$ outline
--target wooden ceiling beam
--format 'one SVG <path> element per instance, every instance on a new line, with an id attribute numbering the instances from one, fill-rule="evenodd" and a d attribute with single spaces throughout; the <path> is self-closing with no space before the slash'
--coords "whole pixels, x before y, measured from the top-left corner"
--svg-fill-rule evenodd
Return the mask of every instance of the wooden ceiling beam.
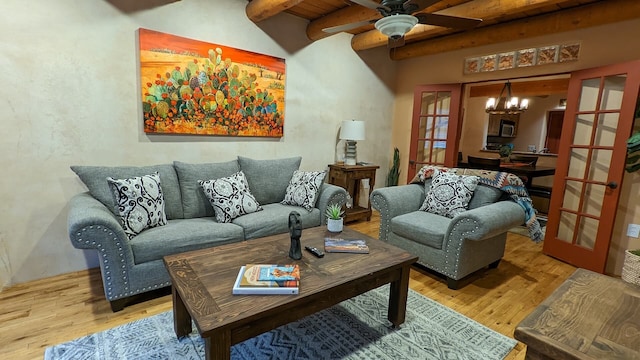
<path id="1" fill-rule="evenodd" d="M 336 26 L 353 23 L 364 21 L 374 20 L 381 17 L 380 13 L 376 10 L 357 5 L 353 5 L 341 9 L 320 18 L 309 23 L 306 30 L 307 35 L 310 40 L 318 40 L 334 34 L 324 32 L 323 29 Z"/>
<path id="2" fill-rule="evenodd" d="M 245 9 L 248 18 L 255 23 L 259 22 L 276 15 L 290 8 L 295 6 L 304 1 L 305 0 L 252 0 L 247 5 Z"/>
<path id="3" fill-rule="evenodd" d="M 519 97 L 530 96 L 541 96 L 555 94 L 565 94 L 568 92 L 569 78 L 562 78 L 560 79 L 536 80 L 532 81 L 516 82 L 511 82 L 512 94 Z M 469 92 L 469 97 L 497 97 L 504 86 L 504 82 L 499 84 L 481 85 L 471 86 Z"/>
<path id="4" fill-rule="evenodd" d="M 536 12 L 562 5 L 571 0 L 475 0 L 436 12 L 440 14 L 454 16 L 477 18 L 483 19 L 483 25 L 496 23 L 507 14 L 511 15 L 516 14 L 520 14 L 524 17 Z M 386 46 L 388 41 L 387 37 L 376 30 L 366 32 L 355 35 L 352 40 L 352 48 L 357 51 L 368 49 L 381 46 Z M 423 39 L 454 32 L 453 29 L 436 26 L 419 24 L 404 36 L 406 40 L 412 40 Z"/>
<path id="5" fill-rule="evenodd" d="M 608 0 L 526 19 L 474 30 L 468 32 L 447 36 L 440 38 L 413 43 L 391 50 L 390 55 L 393 60 L 399 60 L 456 50 L 522 39 L 574 30 L 622 21 L 640 17 L 640 1 L 632 0 Z"/>

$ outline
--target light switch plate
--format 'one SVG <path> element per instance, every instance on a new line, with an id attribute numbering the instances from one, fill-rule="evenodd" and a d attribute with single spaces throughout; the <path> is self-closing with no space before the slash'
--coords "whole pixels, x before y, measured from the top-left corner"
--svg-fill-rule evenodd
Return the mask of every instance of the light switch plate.
<path id="1" fill-rule="evenodd" d="M 627 232 L 627 236 L 631 237 L 638 238 L 640 237 L 640 225 L 638 224 L 629 224 L 628 227 Z"/>

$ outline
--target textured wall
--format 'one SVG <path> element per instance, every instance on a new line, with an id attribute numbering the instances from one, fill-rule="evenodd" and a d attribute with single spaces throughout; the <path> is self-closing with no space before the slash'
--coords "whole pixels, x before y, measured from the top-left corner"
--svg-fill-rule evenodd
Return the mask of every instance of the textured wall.
<path id="1" fill-rule="evenodd" d="M 241 155 L 257 158 L 270 158 L 302 155 L 302 169 L 324 169 L 334 161 L 337 131 L 342 120 L 354 118 L 367 121 L 367 140 L 358 143 L 359 159 L 382 164 L 377 183 L 383 184 L 390 153 L 390 137 L 395 69 L 385 49 L 356 54 L 350 47 L 350 35 L 341 34 L 311 44 L 305 36 L 306 21 L 284 13 L 257 25 L 247 19 L 244 10 L 247 1 L 232 0 L 132 1 L 70 0 L 2 0 L 3 29 L 0 33 L 0 66 L 4 85 L 0 87 L 0 111 L 3 127 L 0 143 L 0 166 L 5 174 L 0 181 L 0 287 L 98 265 L 95 253 L 73 249 L 66 234 L 67 199 L 86 188 L 68 167 L 75 164 L 92 165 L 137 165 L 167 163 L 176 160 L 191 162 L 226 161 Z M 142 130 L 136 37 L 136 30 L 140 27 L 285 58 L 287 67 L 285 133 L 282 139 L 146 135 Z"/>

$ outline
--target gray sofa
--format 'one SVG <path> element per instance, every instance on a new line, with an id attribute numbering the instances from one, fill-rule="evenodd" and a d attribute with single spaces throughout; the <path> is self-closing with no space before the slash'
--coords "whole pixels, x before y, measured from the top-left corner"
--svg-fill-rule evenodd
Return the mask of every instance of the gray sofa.
<path id="1" fill-rule="evenodd" d="M 449 289 L 458 289 L 460 279 L 486 266 L 497 267 L 504 254 L 507 230 L 525 222 L 525 212 L 522 206 L 511 200 L 499 189 L 482 184 L 478 185 L 469 203 L 469 210 L 450 218 L 419 210 L 425 199 L 426 193 L 430 187 L 431 179 L 427 179 L 424 184 L 413 184 L 375 189 L 370 196 L 373 208 L 380 212 L 381 219 L 379 233 L 379 239 L 390 243 L 411 252 L 419 257 L 418 263 L 446 277 Z"/>
<path id="2" fill-rule="evenodd" d="M 256 160 L 238 156 L 239 159 L 221 163 L 192 164 L 176 161 L 172 164 L 138 167 L 71 166 L 90 191 L 75 195 L 70 201 L 68 220 L 69 237 L 74 247 L 81 249 L 95 249 L 98 253 L 105 295 L 110 302 L 113 311 L 118 311 L 126 305 L 127 298 L 133 295 L 169 286 L 170 280 L 162 261 L 163 256 L 171 254 L 253 239 L 280 233 L 288 233 L 288 214 L 294 210 L 300 213 L 303 227 L 308 228 L 326 223 L 325 209 L 329 203 L 345 204 L 346 192 L 343 188 L 325 183 L 321 184 L 314 209 L 310 211 L 302 207 L 281 204 L 292 175 L 300 167 L 301 157 L 267 160 Z M 146 229 L 129 240 L 122 227 L 106 177 L 125 178 L 146 175 L 158 171 L 164 199 L 167 225 Z M 215 179 L 229 176 L 241 170 L 245 174 L 250 192 L 261 206 L 262 210 L 235 218 L 229 223 L 220 223 L 216 221 L 212 207 L 197 181 Z"/>

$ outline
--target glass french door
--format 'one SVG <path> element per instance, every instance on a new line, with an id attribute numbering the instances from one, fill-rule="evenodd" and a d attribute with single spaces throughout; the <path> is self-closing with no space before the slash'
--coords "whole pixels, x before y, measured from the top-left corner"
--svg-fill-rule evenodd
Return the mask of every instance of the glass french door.
<path id="1" fill-rule="evenodd" d="M 627 63 L 579 71 L 571 74 L 567 104 L 560 143 L 560 148 L 554 182 L 543 252 L 576 266 L 604 273 L 624 172 L 626 153 L 626 140 L 631 134 L 640 85 L 640 61 Z"/>
<path id="2" fill-rule="evenodd" d="M 433 165 L 454 166 L 457 156 L 459 134 L 461 93 L 462 84 L 447 84 L 443 85 L 427 85 L 415 87 L 409 160 L 409 168 L 407 172 L 407 183 L 411 180 L 421 167 L 428 164 Z"/>

